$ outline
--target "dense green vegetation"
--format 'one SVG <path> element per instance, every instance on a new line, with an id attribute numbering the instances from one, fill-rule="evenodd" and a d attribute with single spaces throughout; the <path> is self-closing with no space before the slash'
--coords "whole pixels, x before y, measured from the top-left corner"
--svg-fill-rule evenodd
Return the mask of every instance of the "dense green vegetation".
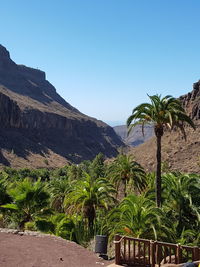
<path id="1" fill-rule="evenodd" d="M 156 173 L 145 173 L 144 169 L 130 156 L 120 155 L 112 162 L 104 162 L 103 154 L 99 154 L 93 161 L 85 161 L 78 165 L 74 164 L 53 170 L 43 169 L 38 170 L 5 168 L 0 171 L 0 227 L 6 227 L 41 231 L 54 234 L 80 243 L 85 246 L 97 234 L 107 234 L 112 238 L 115 233 L 132 236 L 185 244 L 200 245 L 200 175 L 195 174 L 171 173 L 163 173 L 162 178 L 162 207 L 156 207 L 155 180 Z"/>

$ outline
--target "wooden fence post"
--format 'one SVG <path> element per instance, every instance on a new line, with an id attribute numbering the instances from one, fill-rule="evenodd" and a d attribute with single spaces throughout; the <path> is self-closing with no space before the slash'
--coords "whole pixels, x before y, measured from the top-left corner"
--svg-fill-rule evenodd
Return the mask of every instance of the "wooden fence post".
<path id="1" fill-rule="evenodd" d="M 154 267 L 155 265 L 155 242 L 151 240 L 150 242 L 151 254 L 150 258 L 151 256 L 151 266 Z"/>
<path id="2" fill-rule="evenodd" d="M 180 264 L 181 260 L 181 248 L 180 244 L 177 244 L 176 251 L 176 257 L 177 261 L 176 264 Z"/>
<path id="3" fill-rule="evenodd" d="M 160 267 L 159 260 L 159 243 L 158 245 L 157 241 L 154 242 L 155 250 L 155 264 L 158 264 Z"/>
<path id="4" fill-rule="evenodd" d="M 121 236 L 117 235 L 115 235 L 115 242 L 116 240 L 115 245 L 115 263 L 116 265 L 120 265 L 121 261 L 120 252 L 121 248 L 120 250 L 121 245 L 120 242 L 118 242 L 121 238 Z"/>
<path id="5" fill-rule="evenodd" d="M 193 259 L 191 260 L 196 261 L 200 260 L 200 254 L 199 249 L 197 246 L 193 248 Z"/>

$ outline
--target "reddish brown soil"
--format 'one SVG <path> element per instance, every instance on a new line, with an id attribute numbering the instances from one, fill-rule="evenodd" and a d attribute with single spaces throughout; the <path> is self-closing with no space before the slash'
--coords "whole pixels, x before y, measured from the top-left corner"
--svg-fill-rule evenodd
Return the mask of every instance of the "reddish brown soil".
<path id="1" fill-rule="evenodd" d="M 111 262 L 100 259 L 92 252 L 87 250 L 73 242 L 67 241 L 56 237 L 46 236 L 34 236 L 26 235 L 22 236 L 9 233 L 0 233 L 0 266 L 3 267 L 62 267 L 83 267 L 108 266 Z"/>
<path id="2" fill-rule="evenodd" d="M 190 173 L 200 173 L 200 124 L 197 124 L 196 132 L 190 128 L 186 128 L 187 138 L 186 142 L 179 131 L 165 132 L 162 141 L 162 161 L 167 167 L 165 171 L 178 171 Z M 132 154 L 139 163 L 148 171 L 155 171 L 156 167 L 156 141 L 154 137 L 143 144 L 137 147 L 131 149 L 130 154 Z"/>

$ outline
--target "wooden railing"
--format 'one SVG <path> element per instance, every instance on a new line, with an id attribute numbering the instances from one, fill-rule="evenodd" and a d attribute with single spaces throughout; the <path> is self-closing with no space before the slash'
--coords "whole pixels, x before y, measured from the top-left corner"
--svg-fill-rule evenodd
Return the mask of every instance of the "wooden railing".
<path id="1" fill-rule="evenodd" d="M 177 264 L 189 261 L 196 261 L 200 260 L 200 247 L 181 246 L 180 244 L 176 244 L 161 242 L 142 239 L 133 238 L 124 236 L 116 235 L 115 238 L 115 263 L 119 265 L 124 264 L 132 266 L 150 266 L 154 267 L 156 263 L 158 265 L 168 263 L 172 263 Z"/>

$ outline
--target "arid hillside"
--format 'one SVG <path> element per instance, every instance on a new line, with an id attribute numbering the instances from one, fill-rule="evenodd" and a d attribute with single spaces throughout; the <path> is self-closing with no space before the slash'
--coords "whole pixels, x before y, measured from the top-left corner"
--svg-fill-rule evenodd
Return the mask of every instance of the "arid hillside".
<path id="1" fill-rule="evenodd" d="M 170 170 L 187 172 L 191 173 L 195 172 L 195 173 L 200 171 L 200 124 L 198 124 L 196 131 L 191 129 L 187 129 L 187 137 L 188 135 L 186 142 L 178 131 L 168 132 L 165 133 L 162 139 L 162 158 L 163 166 L 165 170 L 169 169 Z M 135 159 L 148 171 L 154 171 L 156 167 L 156 140 L 154 136 L 153 138 L 149 140 L 143 144 L 137 147 L 131 148 L 130 153 L 134 155 Z"/>

